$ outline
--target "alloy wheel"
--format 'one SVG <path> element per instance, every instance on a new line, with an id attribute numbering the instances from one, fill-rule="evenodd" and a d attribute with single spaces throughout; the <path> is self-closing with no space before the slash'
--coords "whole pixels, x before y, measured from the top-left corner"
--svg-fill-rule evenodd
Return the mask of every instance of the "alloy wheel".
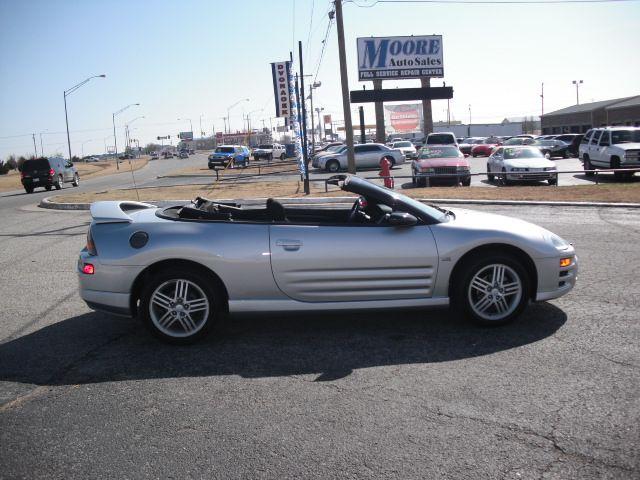
<path id="1" fill-rule="evenodd" d="M 206 323 L 210 313 L 210 303 L 208 297 L 198 285 L 191 281 L 184 279 L 173 279 L 163 283 L 157 287 L 151 296 L 149 304 L 149 312 L 151 320 L 156 328 L 165 335 L 175 338 L 182 338 L 192 336 L 202 329 Z"/>
<path id="2" fill-rule="evenodd" d="M 523 294 L 523 285 L 521 279 L 514 269 L 504 264 L 490 264 L 480 269 L 473 277 L 469 284 L 467 294 L 470 307 L 475 315 L 487 321 L 499 321 L 509 316 L 517 309 Z"/>

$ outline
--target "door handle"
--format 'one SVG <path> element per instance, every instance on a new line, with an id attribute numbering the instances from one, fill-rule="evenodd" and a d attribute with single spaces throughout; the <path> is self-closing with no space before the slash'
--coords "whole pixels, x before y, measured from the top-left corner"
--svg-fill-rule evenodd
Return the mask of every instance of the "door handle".
<path id="1" fill-rule="evenodd" d="M 289 251 L 295 251 L 300 249 L 300 248 L 303 244 L 303 242 L 299 240 L 287 239 L 279 239 L 277 240 L 276 241 L 276 245 L 284 248 L 284 250 Z"/>

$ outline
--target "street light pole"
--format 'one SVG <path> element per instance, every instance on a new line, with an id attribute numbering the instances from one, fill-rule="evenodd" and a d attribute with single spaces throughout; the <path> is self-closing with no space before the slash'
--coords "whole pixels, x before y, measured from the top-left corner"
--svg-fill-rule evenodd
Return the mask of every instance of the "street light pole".
<path id="1" fill-rule="evenodd" d="M 579 85 L 582 84 L 583 84 L 583 80 L 574 80 L 573 79 L 572 84 L 574 84 L 576 88 L 576 104 L 579 105 Z"/>
<path id="2" fill-rule="evenodd" d="M 106 77 L 105 73 L 100 75 L 96 75 L 92 76 L 77 84 L 69 89 L 64 91 L 63 94 L 64 101 L 65 115 L 66 129 L 68 145 L 69 160 L 70 162 L 72 157 L 71 150 L 70 138 L 69 129 L 67 108 L 67 104 L 66 100 L 67 96 L 71 94 L 88 82 L 94 78 L 104 78 Z"/>
<path id="3" fill-rule="evenodd" d="M 113 127 L 114 145 L 116 161 L 116 166 L 118 171 L 119 169 L 119 163 L 117 147 L 117 138 L 115 124 L 115 116 L 121 113 L 129 108 L 129 107 L 133 106 L 137 106 L 141 105 L 138 103 L 134 103 L 136 104 L 130 104 L 113 113 L 112 116 Z"/>
<path id="4" fill-rule="evenodd" d="M 316 111 L 318 115 L 318 120 L 319 140 L 322 141 L 323 134 L 322 136 L 322 134 L 324 129 L 321 122 L 321 111 L 325 110 L 324 109 L 323 107 L 316 107 Z"/>
<path id="5" fill-rule="evenodd" d="M 315 118 L 313 114 L 314 110 L 313 101 L 313 90 L 321 86 L 321 82 L 313 82 L 310 86 L 310 97 L 311 106 L 312 140 L 312 155 L 315 150 Z"/>
<path id="6" fill-rule="evenodd" d="M 233 104 L 227 108 L 227 119 L 229 126 L 229 133 L 231 133 L 230 118 L 230 110 L 239 104 L 244 101 L 250 101 L 249 98 L 244 98 L 246 99 L 241 99 Z"/>
<path id="7" fill-rule="evenodd" d="M 469 103 L 468 107 L 469 113 L 469 119 L 468 134 L 469 138 L 471 135 L 471 125 L 472 121 L 471 116 L 471 106 Z"/>

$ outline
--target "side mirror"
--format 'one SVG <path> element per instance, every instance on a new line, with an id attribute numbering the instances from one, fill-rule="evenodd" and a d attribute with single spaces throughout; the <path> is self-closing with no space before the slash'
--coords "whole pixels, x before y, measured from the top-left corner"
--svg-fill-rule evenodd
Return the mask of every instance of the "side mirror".
<path id="1" fill-rule="evenodd" d="M 406 227 L 413 226 L 417 224 L 417 218 L 409 213 L 401 212 L 393 212 L 386 215 L 386 220 L 388 224 L 397 227 Z"/>

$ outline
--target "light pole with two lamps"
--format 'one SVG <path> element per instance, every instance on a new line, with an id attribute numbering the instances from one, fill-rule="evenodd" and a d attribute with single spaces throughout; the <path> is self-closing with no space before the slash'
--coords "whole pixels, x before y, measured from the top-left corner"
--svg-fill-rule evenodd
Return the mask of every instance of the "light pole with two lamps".
<path id="1" fill-rule="evenodd" d="M 72 157 L 71 150 L 71 145 L 70 140 L 68 119 L 66 99 L 69 95 L 73 93 L 85 84 L 94 78 L 104 78 L 106 77 L 105 73 L 100 75 L 95 75 L 90 77 L 79 83 L 67 90 L 65 90 L 63 95 L 64 99 L 65 117 L 68 148 L 69 158 L 70 162 Z"/>
<path id="2" fill-rule="evenodd" d="M 579 105 L 579 86 L 584 83 L 583 80 L 574 80 L 573 79 L 572 84 L 575 85 L 576 91 L 576 104 Z"/>
<path id="3" fill-rule="evenodd" d="M 117 138 L 115 124 L 115 116 L 116 116 L 123 112 L 132 106 L 138 106 L 141 104 L 137 103 L 133 103 L 124 107 L 117 111 L 112 114 L 113 127 L 114 147 L 115 151 L 116 161 L 117 170 L 119 170 L 119 161 L 117 147 Z"/>
<path id="4" fill-rule="evenodd" d="M 230 110 L 239 104 L 244 101 L 249 102 L 249 98 L 245 98 L 239 100 L 227 108 L 227 117 L 228 129 L 228 133 L 231 133 L 230 118 Z"/>

